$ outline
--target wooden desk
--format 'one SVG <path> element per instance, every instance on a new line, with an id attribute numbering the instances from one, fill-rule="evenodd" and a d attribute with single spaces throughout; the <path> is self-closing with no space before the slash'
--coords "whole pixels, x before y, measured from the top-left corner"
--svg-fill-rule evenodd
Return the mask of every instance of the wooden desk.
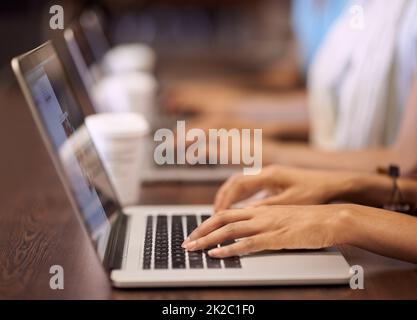
<path id="1" fill-rule="evenodd" d="M 73 213 L 46 151 L 38 134 L 27 107 L 19 91 L 16 88 L 8 92 L 0 93 L 0 299 L 102 299 L 106 298 L 123 299 L 375 299 L 417 299 L 417 266 L 375 255 L 355 248 L 347 247 L 341 248 L 350 264 L 363 266 L 365 270 L 365 291 L 354 291 L 347 287 L 304 287 L 242 288 L 130 290 L 126 291 L 112 289 L 95 256 L 88 239 L 82 231 Z M 177 185 L 157 185 L 146 187 L 142 197 L 144 203 L 189 204 L 204 204 L 212 202 L 217 186 L 213 185 Z M 65 288 L 61 291 L 54 291 L 49 288 L 49 267 L 56 264 L 62 265 L 64 269 Z"/>

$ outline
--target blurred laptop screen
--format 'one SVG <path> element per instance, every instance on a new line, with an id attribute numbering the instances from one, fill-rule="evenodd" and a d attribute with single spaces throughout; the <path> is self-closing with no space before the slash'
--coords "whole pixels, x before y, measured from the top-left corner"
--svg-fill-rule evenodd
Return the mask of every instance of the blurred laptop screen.
<path id="1" fill-rule="evenodd" d="M 60 62 L 54 53 L 32 69 L 25 72 L 24 76 L 27 83 L 36 108 L 54 152 L 63 168 L 65 178 L 89 233 L 101 257 L 103 256 L 110 230 L 110 222 L 116 217 L 120 207 L 111 185 L 87 130 L 84 124 L 84 116 L 67 83 Z"/>

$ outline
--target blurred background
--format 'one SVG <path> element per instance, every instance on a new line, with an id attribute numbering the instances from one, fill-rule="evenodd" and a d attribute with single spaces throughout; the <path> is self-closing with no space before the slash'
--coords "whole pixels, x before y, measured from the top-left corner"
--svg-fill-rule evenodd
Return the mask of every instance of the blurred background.
<path id="1" fill-rule="evenodd" d="M 107 19 L 106 30 L 113 44 L 135 42 L 147 43 L 156 50 L 159 66 L 173 66 L 181 67 L 181 62 L 186 61 L 187 66 L 194 63 L 198 66 L 211 70 L 214 68 L 229 69 L 240 72 L 251 71 L 261 68 L 280 57 L 290 37 L 290 0 L 157 0 L 120 0 L 94 1 L 74 0 L 68 1 L 19 0 L 21 1 L 0 1 L 0 38 L 3 42 L 0 51 L 1 79 L 3 83 L 13 79 L 9 65 L 11 58 L 37 46 L 47 39 L 60 35 L 60 30 L 54 31 L 49 28 L 49 8 L 56 3 L 64 8 L 65 27 L 87 7 L 98 8 Z"/>

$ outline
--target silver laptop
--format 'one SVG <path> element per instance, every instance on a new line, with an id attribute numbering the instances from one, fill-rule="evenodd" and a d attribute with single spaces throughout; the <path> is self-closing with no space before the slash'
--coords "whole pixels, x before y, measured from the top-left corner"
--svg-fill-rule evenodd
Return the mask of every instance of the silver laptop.
<path id="1" fill-rule="evenodd" d="M 314 284 L 346 284 L 350 277 L 349 266 L 340 252 L 335 249 L 319 251 L 289 252 L 270 252 L 253 255 L 223 259 L 215 259 L 208 256 L 205 251 L 187 252 L 180 247 L 183 239 L 204 220 L 210 217 L 212 210 L 210 206 L 139 206 L 127 208 L 121 208 L 84 123 L 84 115 L 75 96 L 69 86 L 61 63 L 51 43 L 49 42 L 40 47 L 12 60 L 12 66 L 43 138 L 70 199 L 96 251 L 114 286 L 119 287 L 180 287 L 203 286 L 299 285 Z"/>
<path id="2" fill-rule="evenodd" d="M 174 165 L 170 166 L 160 166 L 156 164 L 153 157 L 145 157 L 145 161 L 142 165 L 143 173 L 140 179 L 145 182 L 159 182 L 180 181 L 197 182 L 201 181 L 214 182 L 219 182 L 224 181 L 241 169 L 234 166 L 226 166 L 222 165 L 208 166 L 178 166 Z M 74 23 L 73 25 L 65 30 L 64 35 L 65 40 L 72 59 L 81 78 L 84 89 L 88 93 L 91 104 L 94 108 L 95 113 L 98 109 L 91 94 L 98 77 L 99 72 L 91 72 L 92 69 L 97 70 L 97 63 L 92 60 L 93 55 L 91 50 L 88 45 L 86 37 L 82 31 L 81 27 L 78 23 Z M 161 120 L 151 125 L 155 129 L 164 126 L 169 128 L 174 126 L 174 119 L 167 119 L 160 111 L 157 118 Z M 155 142 L 151 139 L 148 140 L 146 154 L 152 155 L 155 147 Z"/>

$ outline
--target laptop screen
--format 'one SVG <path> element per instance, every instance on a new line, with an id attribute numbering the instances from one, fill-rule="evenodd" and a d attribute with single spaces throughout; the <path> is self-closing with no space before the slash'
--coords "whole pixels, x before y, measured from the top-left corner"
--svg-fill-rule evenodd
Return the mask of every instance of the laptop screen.
<path id="1" fill-rule="evenodd" d="M 82 27 L 90 48 L 93 54 L 96 61 L 100 61 L 104 56 L 106 52 L 110 49 L 110 44 L 104 32 L 102 25 L 102 20 L 100 14 L 97 10 L 85 10 L 81 15 L 79 20 Z"/>
<path id="2" fill-rule="evenodd" d="M 41 58 L 39 62 L 23 72 L 24 77 L 43 127 L 54 153 L 60 164 L 67 184 L 89 234 L 92 239 L 101 259 L 103 259 L 112 223 L 121 209 L 105 170 L 84 124 L 84 115 L 69 86 L 64 74 L 62 66 L 54 51 L 51 54 Z"/>
<path id="3" fill-rule="evenodd" d="M 75 66 L 80 78 L 81 78 L 83 88 L 82 89 L 87 95 L 89 100 L 89 104 L 96 112 L 97 108 L 95 104 L 94 98 L 92 94 L 96 80 L 88 65 L 86 56 L 89 55 L 82 51 L 82 46 L 79 44 L 83 42 L 77 39 L 77 34 L 80 33 L 78 29 L 77 25 L 74 24 L 69 28 L 65 30 L 64 34 L 65 42 L 71 57 L 72 61 Z M 72 81 L 75 82 L 79 81 Z"/>

